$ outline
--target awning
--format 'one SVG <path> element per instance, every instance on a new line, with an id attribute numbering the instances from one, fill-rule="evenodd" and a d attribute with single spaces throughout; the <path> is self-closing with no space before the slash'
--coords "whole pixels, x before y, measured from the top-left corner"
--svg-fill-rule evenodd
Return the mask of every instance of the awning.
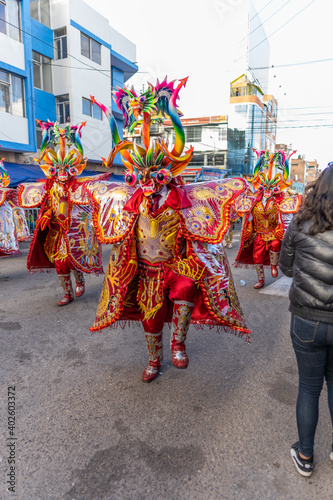
<path id="1" fill-rule="evenodd" d="M 45 176 L 43 172 L 38 165 L 34 165 L 18 164 L 14 163 L 4 162 L 4 166 L 7 171 L 10 178 L 10 182 L 9 187 L 13 188 L 17 187 L 21 183 L 30 182 L 34 182 L 38 180 L 45 180 Z M 93 176 L 100 175 L 103 173 L 89 170 L 84 170 L 81 176 Z M 112 181 L 117 182 L 124 182 L 124 177 L 120 175 L 116 175 L 112 174 Z"/>

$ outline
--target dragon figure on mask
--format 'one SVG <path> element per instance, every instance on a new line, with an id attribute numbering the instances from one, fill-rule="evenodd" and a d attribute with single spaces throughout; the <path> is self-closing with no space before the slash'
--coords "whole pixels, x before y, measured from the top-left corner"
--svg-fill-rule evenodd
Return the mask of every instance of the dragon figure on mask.
<path id="1" fill-rule="evenodd" d="M 9 187 L 10 182 L 10 178 L 4 166 L 4 158 L 0 160 L 0 256 L 17 255 L 21 254 L 19 247 L 19 241 L 26 241 L 30 239 L 30 234 L 24 210 L 19 206 L 17 196 L 17 190 Z"/>
<path id="2" fill-rule="evenodd" d="M 215 325 L 250 337 L 236 293 L 228 261 L 223 249 L 222 241 L 230 223 L 230 208 L 234 201 L 246 188 L 246 180 L 235 178 L 197 184 L 184 184 L 181 175 L 193 156 L 193 147 L 184 153 L 185 137 L 177 102 L 181 88 L 185 86 L 188 78 L 170 82 L 165 79 L 154 86 L 149 83 L 147 90 L 138 95 L 133 88 L 119 89 L 115 94 L 115 100 L 124 117 L 125 125 L 129 131 L 141 126 L 142 141 L 121 139 L 112 113 L 91 95 L 91 100 L 101 108 L 109 120 L 114 146 L 105 164 L 111 169 L 116 155 L 120 153 L 125 169 L 125 184 L 101 180 L 97 183 L 85 182 L 85 190 L 94 204 L 93 222 L 100 242 L 111 244 L 110 259 L 92 331 L 100 330 L 117 322 L 141 321 L 144 328 L 150 362 L 142 374 L 143 381 L 150 382 L 158 375 L 162 358 L 162 333 L 165 322 L 171 324 L 171 352 L 173 365 L 179 368 L 186 368 L 189 362 L 185 342 L 190 324 L 203 325 Z M 151 125 L 160 122 L 164 117 L 171 118 L 176 139 L 172 148 L 160 137 L 150 136 Z"/>
<path id="3" fill-rule="evenodd" d="M 82 129 L 84 122 L 76 126 L 67 125 L 62 129 L 57 122 L 41 122 L 37 120 L 43 131 L 39 158 L 35 159 L 39 164 L 47 179 L 33 183 L 24 183 L 19 186 L 19 203 L 21 207 L 27 208 L 40 207 L 39 213 L 29 252 L 27 264 L 29 271 L 42 271 L 56 269 L 65 297 L 58 302 L 58 306 L 64 306 L 73 301 L 74 297 L 80 297 L 85 291 L 84 273 L 103 273 L 102 267 L 101 246 L 98 242 L 92 222 L 92 210 L 89 204 L 89 200 L 82 190 L 82 186 L 88 178 L 80 178 L 76 177 L 83 172 L 87 161 L 84 157 L 81 139 Z M 74 275 L 76 286 L 73 293 L 71 273 Z"/>
<path id="4" fill-rule="evenodd" d="M 288 180 L 289 174 L 289 161 L 294 151 L 287 157 L 283 150 L 272 154 L 267 151 L 259 151 L 254 150 L 257 156 L 257 162 L 254 169 L 253 178 L 249 180 L 251 187 L 239 197 L 235 204 L 234 208 L 237 215 L 243 217 L 242 233 L 239 251 L 234 264 L 237 267 L 247 267 L 252 264 L 257 269 L 258 281 L 254 286 L 257 290 L 265 285 L 264 266 L 270 266 L 273 278 L 278 277 L 278 262 L 282 239 L 294 213 L 298 211 L 301 203 L 301 196 L 290 188 L 291 184 Z"/>

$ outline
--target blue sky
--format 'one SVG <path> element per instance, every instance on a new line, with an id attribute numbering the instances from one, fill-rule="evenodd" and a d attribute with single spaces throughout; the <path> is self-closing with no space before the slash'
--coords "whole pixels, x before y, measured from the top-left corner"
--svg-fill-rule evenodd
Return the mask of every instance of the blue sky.
<path id="1" fill-rule="evenodd" d="M 108 18 L 111 25 L 136 44 L 139 72 L 131 81 L 138 90 L 147 80 L 155 83 L 156 77 L 174 79 L 189 76 L 187 87 L 181 93 L 180 107 L 185 117 L 224 114 L 228 114 L 229 83 L 243 72 L 246 49 L 246 18 L 249 0 L 169 0 L 165 2 L 150 0 L 128 0 L 124 3 L 119 1 L 95 0 L 93 7 Z M 277 98 L 279 105 L 279 116 L 277 142 L 290 144 L 309 161 L 317 159 L 322 169 L 333 159 L 333 93 L 332 88 L 333 66 L 333 47 L 331 31 L 333 4 L 330 0 L 254 0 L 255 6 L 262 22 L 270 48 L 270 65 L 274 65 L 274 69 L 269 69 L 268 92 Z"/>

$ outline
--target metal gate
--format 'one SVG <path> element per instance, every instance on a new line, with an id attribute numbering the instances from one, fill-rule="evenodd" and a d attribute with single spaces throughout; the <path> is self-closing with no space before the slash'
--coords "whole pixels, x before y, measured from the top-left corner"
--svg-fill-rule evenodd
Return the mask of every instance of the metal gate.
<path id="1" fill-rule="evenodd" d="M 28 226 L 30 233 L 30 235 L 32 235 L 35 229 L 39 211 L 41 209 L 37 208 L 32 208 L 30 209 L 25 209 L 24 208 Z"/>

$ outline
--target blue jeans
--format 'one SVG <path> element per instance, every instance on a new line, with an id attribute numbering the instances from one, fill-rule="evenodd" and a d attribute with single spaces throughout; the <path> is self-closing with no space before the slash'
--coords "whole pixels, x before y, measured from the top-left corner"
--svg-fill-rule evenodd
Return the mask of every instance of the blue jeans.
<path id="1" fill-rule="evenodd" d="M 323 386 L 324 378 L 326 379 L 328 394 L 328 403 L 333 426 L 333 324 L 304 319 L 292 314 L 290 332 L 298 366 L 299 378 L 299 389 L 296 410 L 296 416 L 300 445 L 299 450 L 304 456 L 309 457 L 313 455 L 314 440 L 318 418 L 319 397 Z"/>

